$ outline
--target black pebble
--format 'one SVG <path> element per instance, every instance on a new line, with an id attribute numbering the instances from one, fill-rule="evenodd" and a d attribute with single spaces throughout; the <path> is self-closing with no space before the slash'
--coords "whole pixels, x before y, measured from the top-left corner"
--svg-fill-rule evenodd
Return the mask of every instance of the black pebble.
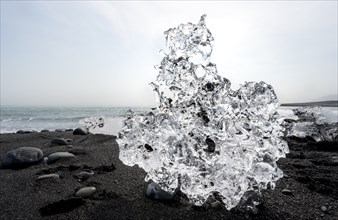
<path id="1" fill-rule="evenodd" d="M 73 131 L 73 135 L 87 135 L 88 133 L 88 129 L 84 128 L 77 128 Z"/>
<path id="2" fill-rule="evenodd" d="M 66 139 L 62 138 L 55 138 L 57 139 L 53 139 L 51 142 L 52 144 L 57 145 L 68 145 L 68 143 Z"/>

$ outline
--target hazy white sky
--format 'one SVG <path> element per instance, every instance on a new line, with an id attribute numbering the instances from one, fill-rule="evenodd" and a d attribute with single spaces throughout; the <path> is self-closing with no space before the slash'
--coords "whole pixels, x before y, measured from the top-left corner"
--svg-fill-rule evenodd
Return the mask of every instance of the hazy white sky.
<path id="1" fill-rule="evenodd" d="M 217 65 L 219 73 L 230 80 L 234 89 L 245 81 L 265 81 L 274 87 L 281 102 L 294 102 L 313 101 L 319 98 L 337 93 L 337 1 L 248 1 L 226 2 L 216 1 L 178 2 L 150 1 L 140 2 L 94 1 L 1 1 L 1 105 L 120 106 L 155 106 L 154 94 L 148 83 L 155 80 L 157 73 L 153 66 L 162 61 L 158 51 L 165 46 L 164 31 L 181 23 L 192 22 L 196 24 L 203 13 L 208 14 L 206 22 L 215 39 L 215 46 L 211 61 Z"/>

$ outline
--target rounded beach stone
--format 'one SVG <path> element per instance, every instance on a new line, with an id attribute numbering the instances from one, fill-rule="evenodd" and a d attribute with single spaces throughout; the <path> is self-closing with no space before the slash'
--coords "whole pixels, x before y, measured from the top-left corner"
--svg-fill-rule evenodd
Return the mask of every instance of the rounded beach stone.
<path id="1" fill-rule="evenodd" d="M 75 155 L 83 155 L 88 153 L 88 151 L 86 149 L 79 147 L 74 148 L 76 147 L 69 149 L 68 152 L 71 153 Z"/>
<path id="2" fill-rule="evenodd" d="M 49 155 L 48 156 L 46 161 L 48 164 L 56 162 L 58 160 L 66 158 L 74 158 L 75 156 L 75 155 L 68 152 L 56 152 L 54 153 L 53 153 Z"/>
<path id="3" fill-rule="evenodd" d="M 49 130 L 45 129 L 41 130 L 40 132 L 44 133 L 45 132 L 49 132 Z"/>
<path id="4" fill-rule="evenodd" d="M 43 157 L 43 153 L 41 149 L 33 147 L 21 147 L 10 151 L 6 153 L 4 157 L 2 162 L 2 166 L 8 168 L 18 168 L 25 167 L 38 163 Z"/>
<path id="5" fill-rule="evenodd" d="M 77 128 L 73 131 L 73 135 L 87 135 L 88 133 L 88 129 L 84 128 Z"/>
<path id="6" fill-rule="evenodd" d="M 48 174 L 42 175 L 37 177 L 37 180 L 53 179 L 58 179 L 61 177 L 57 174 L 53 173 L 52 174 Z"/>
<path id="7" fill-rule="evenodd" d="M 293 194 L 291 190 L 287 189 L 283 189 L 282 192 L 283 194 L 288 195 L 292 195 Z"/>
<path id="8" fill-rule="evenodd" d="M 82 181 L 84 181 L 90 178 L 94 173 L 93 171 L 89 172 L 85 171 L 82 171 L 78 173 L 79 174 L 74 175 L 74 177 Z"/>
<path id="9" fill-rule="evenodd" d="M 33 131 L 24 130 L 20 130 L 15 133 L 20 134 L 24 134 L 33 133 Z"/>
<path id="10" fill-rule="evenodd" d="M 328 211 L 327 210 L 327 207 L 325 206 L 321 206 L 321 210 L 324 212 Z"/>
<path id="11" fill-rule="evenodd" d="M 75 196 L 80 197 L 88 197 L 94 194 L 96 190 L 96 188 L 94 187 L 85 187 L 80 189 L 76 192 Z"/>
<path id="12" fill-rule="evenodd" d="M 211 208 L 216 209 L 220 208 L 221 206 L 221 202 L 220 201 L 216 201 L 212 203 L 211 204 Z"/>
<path id="13" fill-rule="evenodd" d="M 66 139 L 62 138 L 55 138 L 57 139 L 53 139 L 51 142 L 52 144 L 59 145 L 68 145 L 68 141 Z"/>
<path id="14" fill-rule="evenodd" d="M 146 195 L 149 199 L 150 198 L 158 200 L 172 200 L 174 198 L 174 194 L 175 193 L 171 194 L 162 189 L 161 188 L 157 183 L 153 182 L 149 184 L 146 190 Z"/>

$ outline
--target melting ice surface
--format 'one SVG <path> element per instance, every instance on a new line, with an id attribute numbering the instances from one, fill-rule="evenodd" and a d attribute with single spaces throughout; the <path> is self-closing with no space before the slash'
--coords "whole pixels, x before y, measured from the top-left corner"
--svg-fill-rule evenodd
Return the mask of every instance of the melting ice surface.
<path id="1" fill-rule="evenodd" d="M 195 205 L 202 205 L 210 195 L 216 192 L 220 195 L 227 209 L 235 207 L 247 191 L 260 193 L 263 188 L 274 187 L 276 181 L 284 175 L 275 162 L 289 152 L 287 143 L 282 140 L 283 129 L 280 125 L 282 121 L 277 112 L 278 100 L 272 87 L 264 82 L 247 82 L 235 91 L 230 88 L 230 81 L 218 75 L 216 65 L 210 62 L 210 58 L 213 48 L 214 38 L 206 26 L 204 14 L 198 24 L 189 23 L 180 25 L 165 32 L 167 44 L 169 51 L 165 53 L 162 61 L 157 68 L 159 73 L 156 82 L 151 83 L 159 101 L 159 106 L 147 115 L 135 115 L 130 111 L 119 134 L 118 141 L 120 149 L 119 159 L 127 165 L 132 166 L 136 164 L 147 172 L 146 181 L 151 180 L 157 183 L 166 191 L 172 192 L 179 187 Z"/>
<path id="2" fill-rule="evenodd" d="M 307 107 L 295 108 L 291 110 L 288 110 L 289 114 L 282 115 L 285 119 L 283 125 L 286 129 L 286 136 L 295 136 L 300 138 L 311 137 L 317 142 L 322 141 L 327 141 L 331 142 L 334 141 L 338 141 L 338 114 L 338 110 L 334 111 L 334 108 L 331 110 L 323 108 L 316 106 L 312 107 Z M 280 112 L 283 114 L 283 112 L 279 111 Z"/>

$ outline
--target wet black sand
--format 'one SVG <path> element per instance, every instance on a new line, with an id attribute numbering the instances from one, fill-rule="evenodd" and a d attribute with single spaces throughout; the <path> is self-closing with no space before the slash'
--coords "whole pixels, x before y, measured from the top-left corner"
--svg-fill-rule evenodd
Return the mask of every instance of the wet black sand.
<path id="1" fill-rule="evenodd" d="M 145 172 L 135 166 L 131 167 L 125 166 L 118 158 L 118 147 L 114 136 L 98 135 L 73 135 L 71 131 L 65 132 L 52 132 L 21 134 L 0 134 L 0 159 L 9 150 L 19 147 L 28 146 L 41 148 L 45 155 L 59 151 L 68 151 L 76 154 L 76 158 L 56 162 L 47 166 L 42 163 L 19 170 L 0 169 L 0 219 L 152 219 L 338 219 L 338 164 L 331 159 L 338 154 L 338 143 L 316 143 L 309 139 L 303 139 L 291 138 L 287 139 L 291 150 L 287 157 L 278 162 L 279 166 L 287 176 L 278 181 L 275 190 L 264 190 L 263 195 L 263 202 L 259 205 L 257 214 L 247 213 L 234 209 L 228 211 L 224 208 L 198 208 L 179 201 L 180 199 L 170 203 L 150 199 L 145 197 L 144 193 L 148 183 L 144 183 Z M 98 189 L 93 196 L 85 199 L 74 197 L 76 190 L 85 186 L 94 186 Z M 51 140 L 57 137 L 73 139 L 72 146 L 51 146 Z M 94 175 L 88 180 L 82 182 L 72 176 L 83 170 L 94 170 Z M 37 181 L 36 177 L 42 174 L 59 172 L 63 178 Z M 281 192 L 287 188 L 293 193 L 288 195 Z M 323 205 L 327 210 L 323 211 Z"/>

